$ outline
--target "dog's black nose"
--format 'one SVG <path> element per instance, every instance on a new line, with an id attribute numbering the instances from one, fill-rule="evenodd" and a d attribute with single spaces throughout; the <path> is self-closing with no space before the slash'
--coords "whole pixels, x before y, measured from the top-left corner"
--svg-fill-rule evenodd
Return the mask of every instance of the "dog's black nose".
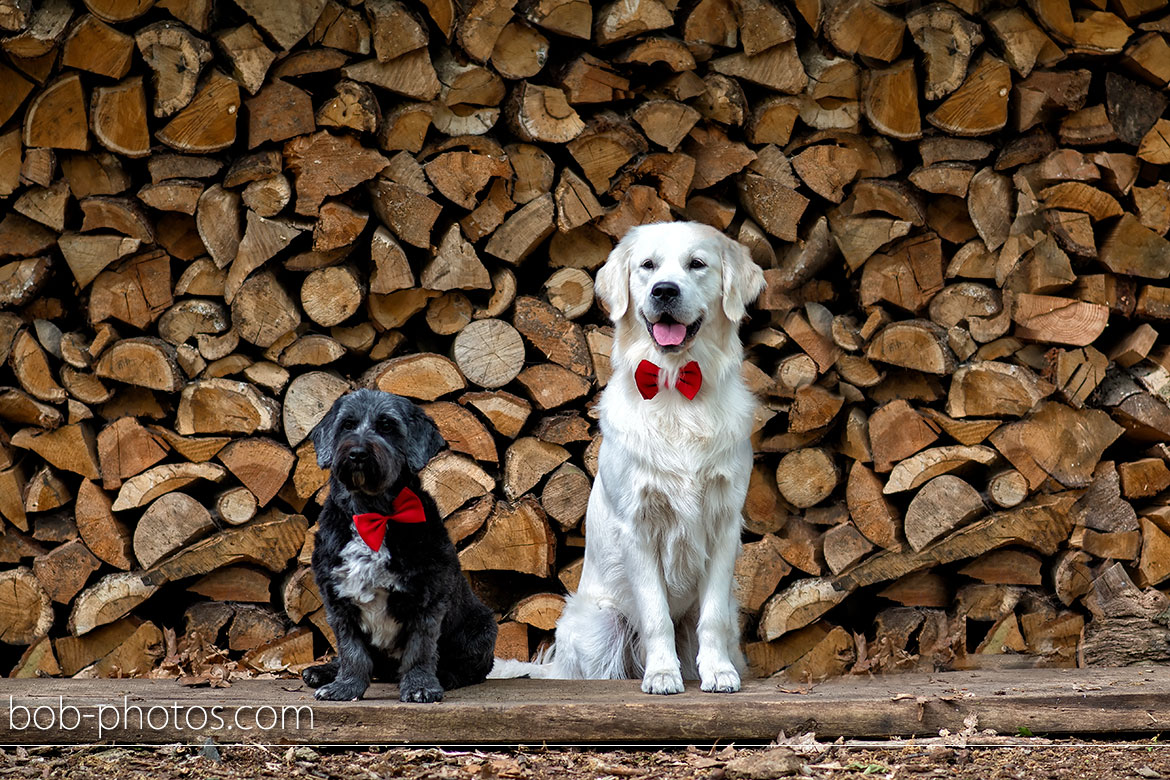
<path id="1" fill-rule="evenodd" d="M 664 302 L 668 302 L 678 297 L 680 290 L 679 286 L 675 283 L 671 282 L 659 282 L 652 287 L 651 294 L 655 299 Z"/>
<path id="2" fill-rule="evenodd" d="M 362 448 L 352 448 L 347 454 L 347 460 L 354 465 L 359 465 L 365 463 L 369 458 L 369 454 L 367 450 Z"/>

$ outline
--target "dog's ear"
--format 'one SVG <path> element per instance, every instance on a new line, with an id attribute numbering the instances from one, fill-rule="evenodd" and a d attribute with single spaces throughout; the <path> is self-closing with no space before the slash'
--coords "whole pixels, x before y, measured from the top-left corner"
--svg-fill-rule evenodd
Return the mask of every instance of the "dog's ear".
<path id="1" fill-rule="evenodd" d="M 763 272 L 753 260 L 747 247 L 721 234 L 722 240 L 722 304 L 725 315 L 733 324 L 737 324 L 745 317 L 747 305 L 756 299 L 764 289 L 766 284 Z"/>
<path id="2" fill-rule="evenodd" d="M 595 294 L 605 305 L 611 320 L 616 322 L 622 318 L 629 306 L 630 263 L 637 238 L 638 227 L 630 229 L 609 255 L 605 263 L 595 277 Z"/>
<path id="3" fill-rule="evenodd" d="M 333 461 L 333 455 L 337 414 L 341 402 L 339 398 L 331 407 L 326 414 L 314 427 L 309 433 L 309 437 L 313 444 L 317 459 L 318 467 L 323 469 L 331 468 Z"/>
<path id="4" fill-rule="evenodd" d="M 447 445 L 434 421 L 418 406 L 411 404 L 405 418 L 405 454 L 408 467 L 413 474 L 422 470 L 433 457 Z"/>

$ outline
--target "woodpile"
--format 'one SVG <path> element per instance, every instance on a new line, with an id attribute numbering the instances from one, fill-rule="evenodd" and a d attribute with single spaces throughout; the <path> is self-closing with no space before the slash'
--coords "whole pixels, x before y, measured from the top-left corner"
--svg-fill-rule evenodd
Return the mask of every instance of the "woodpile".
<path id="1" fill-rule="evenodd" d="M 501 618 L 499 655 L 529 658 L 547 638 L 581 571 L 585 510 L 599 446 L 594 401 L 608 379 L 612 331 L 594 299 L 593 274 L 631 225 L 678 218 L 708 222 L 748 245 L 770 284 L 745 326 L 745 377 L 761 400 L 737 589 L 751 668 L 800 680 L 847 672 L 1144 662 L 1170 659 L 1170 346 L 1160 339 L 1170 312 L 1169 118 L 1170 14 L 1166 1 L 905 4 L 867 0 L 420 0 L 0 0 L 0 580 L 0 662 L 15 675 L 166 675 L 217 686 L 232 674 L 292 672 L 330 649 L 332 638 L 307 565 L 325 481 L 307 434 L 335 398 L 358 385 L 404 394 L 425 405 L 450 445 L 423 472 L 476 589 Z"/>

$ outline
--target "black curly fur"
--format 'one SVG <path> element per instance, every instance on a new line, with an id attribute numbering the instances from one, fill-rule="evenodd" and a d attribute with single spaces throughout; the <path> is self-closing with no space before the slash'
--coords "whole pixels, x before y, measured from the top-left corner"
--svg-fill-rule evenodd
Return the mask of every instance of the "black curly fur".
<path id="1" fill-rule="evenodd" d="M 401 701 L 431 702 L 441 700 L 444 691 L 484 681 L 492 665 L 497 626 L 491 612 L 472 592 L 460 569 L 456 552 L 431 498 L 420 487 L 417 473 L 445 444 L 433 421 L 408 399 L 380 391 L 360 390 L 340 398 L 311 433 L 320 467 L 331 467 L 329 498 L 320 515 L 312 566 L 330 625 L 338 640 L 338 659 L 303 671 L 303 678 L 319 699 L 344 700 L 361 699 L 373 676 L 399 681 Z M 390 513 L 392 501 L 405 486 L 417 494 L 423 505 L 427 522 L 414 524 L 387 523 L 384 546 L 389 553 L 388 571 L 397 585 L 387 590 L 386 616 L 401 625 L 394 648 L 387 652 L 375 647 L 363 628 L 359 607 L 339 592 L 343 549 L 358 535 L 351 516 L 367 512 Z M 364 448 L 370 456 L 356 467 L 347 456 L 355 448 Z"/>

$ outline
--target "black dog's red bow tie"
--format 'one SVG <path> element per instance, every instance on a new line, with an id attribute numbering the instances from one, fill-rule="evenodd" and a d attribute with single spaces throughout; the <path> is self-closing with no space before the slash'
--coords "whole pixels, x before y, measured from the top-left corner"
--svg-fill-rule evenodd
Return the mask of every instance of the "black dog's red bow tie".
<path id="1" fill-rule="evenodd" d="M 376 551 L 381 548 L 385 534 L 386 522 L 391 521 L 398 523 L 424 523 L 426 519 L 422 502 L 416 494 L 408 488 L 404 488 L 393 501 L 392 514 L 366 513 L 353 515 L 352 519 L 359 534 L 371 549 Z"/>
<path id="2" fill-rule="evenodd" d="M 647 360 L 642 360 L 635 372 L 635 381 L 638 389 L 643 398 L 647 400 L 654 398 L 659 391 L 659 366 Z M 695 361 L 689 361 L 681 370 L 677 381 L 674 387 L 689 400 L 693 400 L 702 385 L 702 376 L 699 364 Z"/>

